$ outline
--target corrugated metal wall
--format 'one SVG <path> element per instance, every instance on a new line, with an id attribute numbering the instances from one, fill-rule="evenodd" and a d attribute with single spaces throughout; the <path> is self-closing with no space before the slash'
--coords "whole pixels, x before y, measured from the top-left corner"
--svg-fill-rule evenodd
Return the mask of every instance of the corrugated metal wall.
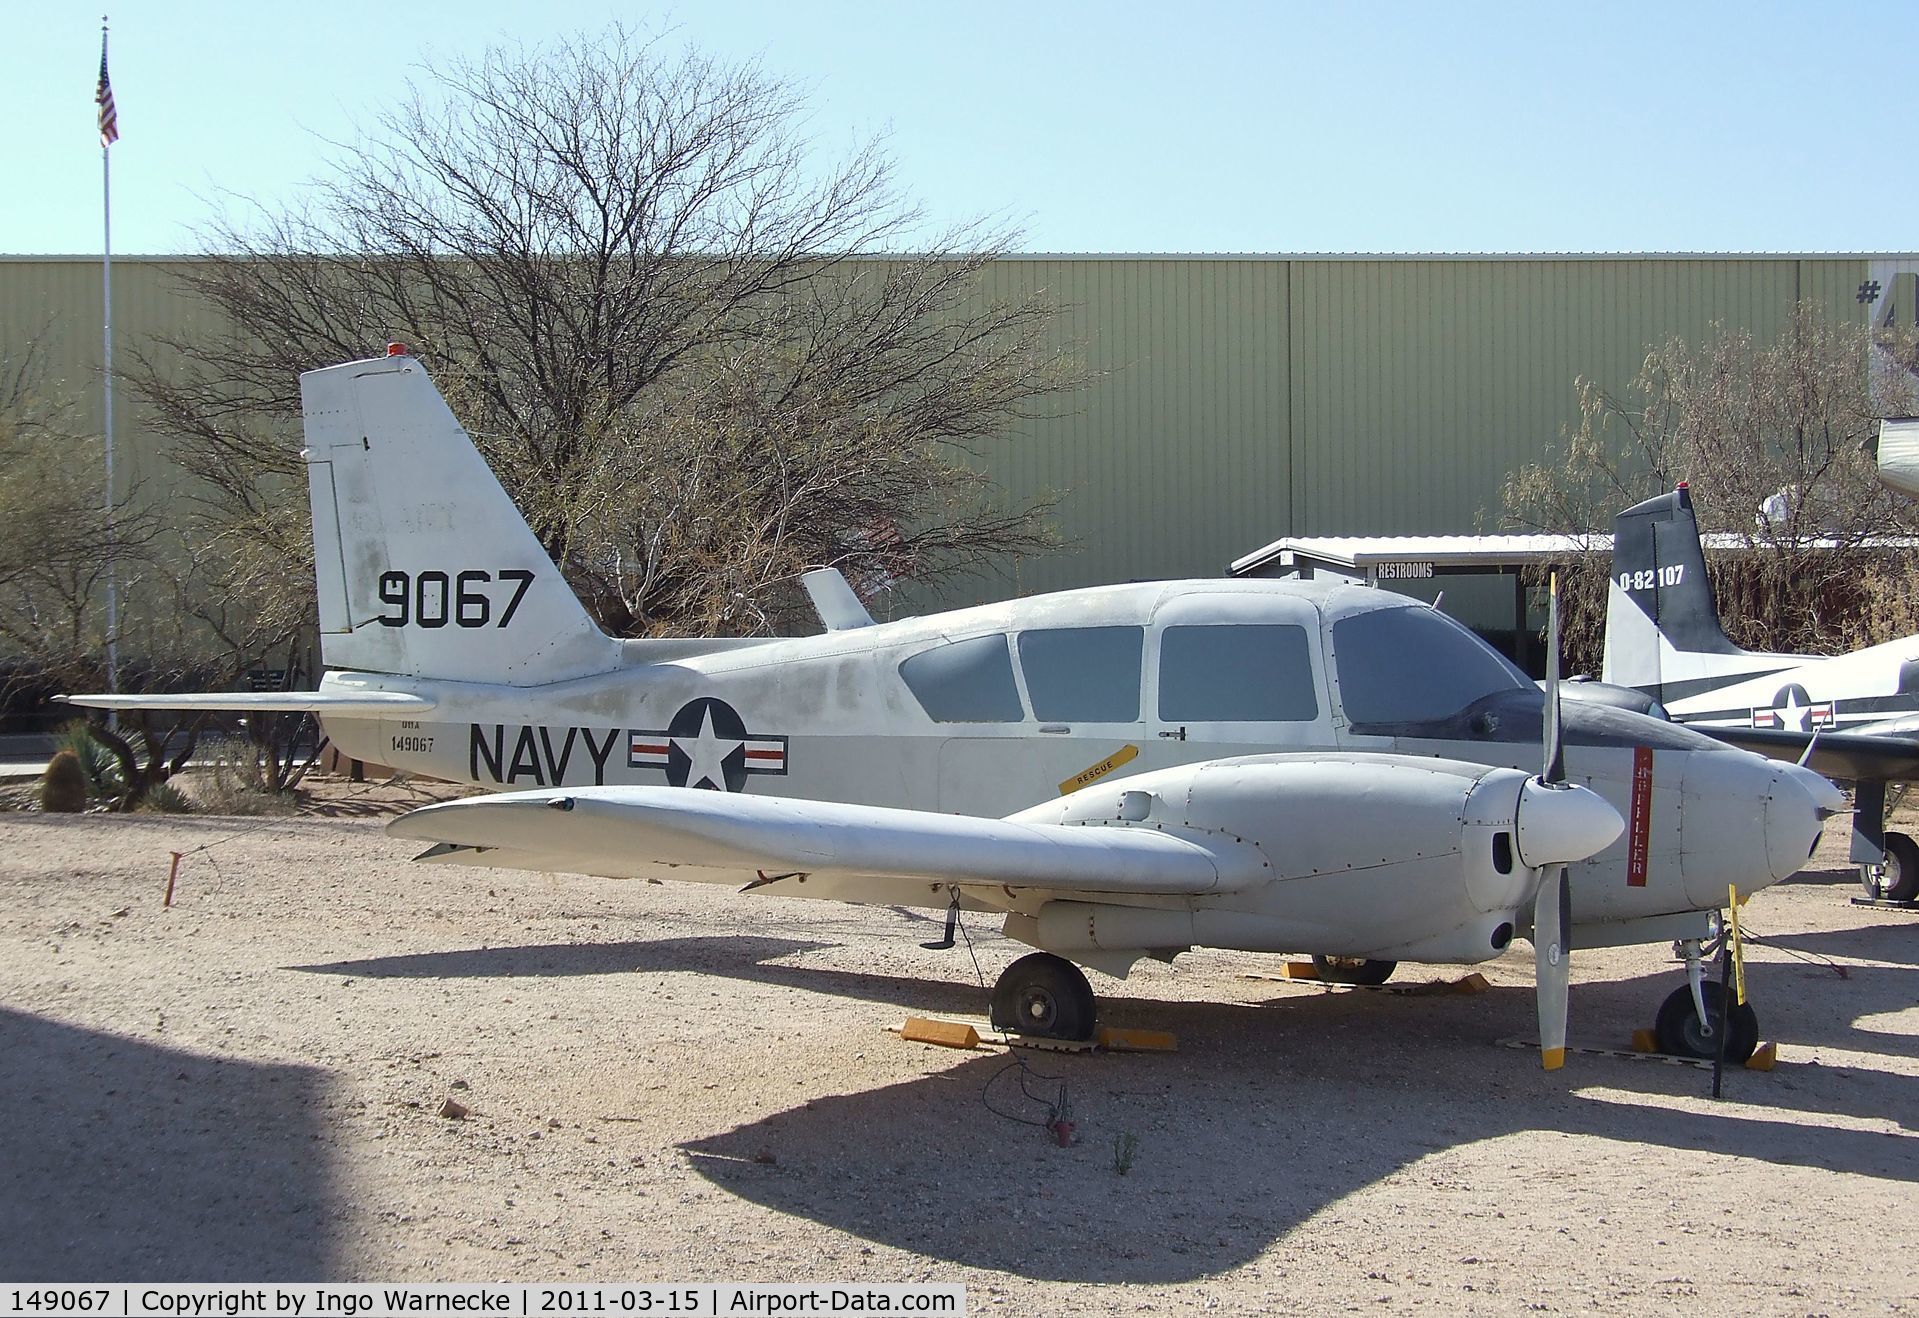
<path id="1" fill-rule="evenodd" d="M 31 343 L 38 343 L 44 387 L 72 399 L 76 424 L 85 432 L 98 433 L 103 410 L 102 265 L 98 258 L 0 258 L 0 357 L 13 358 Z M 154 335 L 186 336 L 216 315 L 203 301 L 183 295 L 171 275 L 172 264 L 148 259 L 122 259 L 113 264 L 113 313 L 116 368 L 131 366 L 131 354 L 151 344 Z M 123 492 L 133 480 L 174 484 L 175 470 L 162 461 L 131 392 L 122 385 L 115 390 L 116 483 Z"/>
<path id="2" fill-rule="evenodd" d="M 994 276 L 1005 290 L 1044 287 L 1069 308 L 1065 327 L 1084 342 L 1087 364 L 1103 374 L 1074 412 L 1023 427 L 992 467 L 1010 492 L 1060 491 L 1062 531 L 1079 541 L 1072 552 L 1020 566 L 1018 588 L 1028 591 L 1134 578 L 1217 574 L 1230 559 L 1286 534 L 1472 532 L 1482 514 L 1495 520 L 1506 473 L 1541 456 L 1577 416 L 1574 381 L 1582 375 L 1617 390 L 1635 376 L 1648 346 L 1672 334 L 1697 339 L 1716 321 L 1771 336 L 1803 296 L 1850 316 L 1866 258 L 1713 257 L 1629 258 L 1025 258 L 1004 262 Z"/>
<path id="3" fill-rule="evenodd" d="M 1033 257 L 1005 260 L 990 270 L 985 294 L 1013 298 L 1041 288 L 1060 306 L 1058 341 L 1077 343 L 1097 379 L 1082 393 L 1017 428 L 985 460 L 1011 503 L 1053 492 L 1066 551 L 1012 566 L 1004 580 L 964 584 L 950 592 L 955 601 L 1129 579 L 1218 574 L 1232 558 L 1286 534 L 1472 531 L 1480 513 L 1496 514 L 1505 473 L 1541 455 L 1576 416 L 1573 380 L 1584 375 L 1616 389 L 1630 382 L 1648 345 L 1674 333 L 1697 338 L 1716 320 L 1770 335 L 1783 324 L 1797 297 L 1815 298 L 1841 315 L 1860 314 L 1853 297 L 1871 258 L 1713 257 L 1624 258 Z M 44 333 L 52 374 L 80 390 L 97 425 L 100 280 L 97 260 L 0 259 L 0 352 Z M 116 351 L 125 353 L 153 332 L 186 333 L 205 311 L 173 291 L 163 262 L 115 262 Z M 151 468 L 137 410 L 126 403 L 118 436 L 134 473 Z"/>
<path id="4" fill-rule="evenodd" d="M 1262 527 L 1285 517 L 1290 481 L 1287 437 L 1289 325 L 1286 263 L 1267 260 L 1178 260 L 1022 259 L 1002 262 L 991 271 L 988 293 L 1011 297 L 1040 288 L 1061 307 L 1058 341 L 1077 345 L 1095 380 L 1084 391 L 1058 404 L 1052 417 L 1020 428 L 988 463 L 1013 499 L 1050 492 L 1059 498 L 1055 520 L 1068 545 L 1060 555 L 1018 565 L 1020 591 L 1183 574 L 1214 575 L 1223 570 L 1221 526 Z"/>

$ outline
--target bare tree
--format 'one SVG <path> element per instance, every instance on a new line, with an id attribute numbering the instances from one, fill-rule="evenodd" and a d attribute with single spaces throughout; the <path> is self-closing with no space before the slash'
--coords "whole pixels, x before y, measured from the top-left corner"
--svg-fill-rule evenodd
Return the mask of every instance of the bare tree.
<path id="1" fill-rule="evenodd" d="M 1910 374 L 1872 380 L 1868 353 L 1880 331 L 1835 319 L 1818 307 L 1802 303 L 1775 340 L 1761 341 L 1748 331 L 1718 326 L 1699 344 L 1672 337 L 1649 350 L 1631 387 L 1619 394 L 1579 380 L 1580 419 L 1545 462 L 1514 471 L 1502 491 L 1506 520 L 1524 529 L 1576 534 L 1609 533 L 1616 512 L 1688 479 L 1702 531 L 1732 537 L 1731 552 L 1708 549 L 1707 560 L 1729 636 L 1748 648 L 1811 653 L 1892 638 L 1916 586 L 1910 554 L 1876 547 L 1874 541 L 1919 532 L 1919 508 L 1878 483 L 1870 453 L 1881 417 L 1919 411 Z M 1561 588 L 1569 664 L 1597 671 L 1603 636 L 1608 558 L 1596 552 Z M 1913 360 L 1910 340 L 1885 344 L 1899 360 Z"/>
<path id="2" fill-rule="evenodd" d="M 172 586 L 171 577 L 155 558 L 159 519 L 136 488 L 107 508 L 102 485 L 104 466 L 101 440 L 76 424 L 73 394 L 46 378 L 38 336 L 0 353 L 0 566 L 0 699 L 9 710 L 42 708 L 57 691 L 100 690 L 105 684 L 106 617 L 103 599 L 110 580 L 128 595 Z M 96 720 L 91 733 L 117 763 L 113 792 L 117 808 L 131 809 L 182 765 L 198 732 L 197 720 L 137 718 L 119 732 Z M 172 684 L 194 668 L 176 624 L 134 621 L 141 637 L 141 661 L 122 670 L 123 685 Z"/>
<path id="3" fill-rule="evenodd" d="M 977 226 L 946 233 L 909 257 L 873 258 L 912 240 L 920 223 L 875 144 L 822 171 L 798 128 L 803 106 L 791 90 L 759 71 L 633 38 L 618 28 L 545 50 L 511 48 L 427 71 L 423 85 L 340 156 L 301 208 L 222 223 L 204 237 L 208 255 L 182 274 L 190 289 L 226 313 L 227 329 L 156 343 L 131 372 L 183 464 L 201 482 L 199 540 L 265 556 L 265 573 L 239 566 L 278 616 L 309 610 L 306 552 L 288 529 L 305 525 L 294 437 L 298 373 L 404 342 L 421 355 L 541 540 L 602 624 L 615 634 L 766 629 L 776 584 L 810 563 L 838 562 L 864 583 L 933 579 L 1050 543 L 1042 507 L 998 505 L 967 454 L 1080 379 L 1069 352 L 1052 343 L 1045 300 L 989 298 L 979 276 L 1010 239 Z"/>

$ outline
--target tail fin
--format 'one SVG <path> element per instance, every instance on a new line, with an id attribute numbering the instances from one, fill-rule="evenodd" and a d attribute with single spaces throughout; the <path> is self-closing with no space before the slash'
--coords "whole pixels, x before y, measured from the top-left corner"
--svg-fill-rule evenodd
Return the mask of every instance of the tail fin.
<path id="1" fill-rule="evenodd" d="M 1670 652 L 1700 656 L 1745 656 L 1747 652 L 1734 645 L 1722 631 L 1712 586 L 1707 575 L 1688 487 L 1683 482 L 1672 492 L 1644 501 L 1616 517 L 1602 675 L 1605 682 L 1640 688 L 1663 700 L 1663 683 L 1682 677 L 1690 678 L 1713 665 L 1696 661 L 1683 665 L 1685 673 L 1671 672 Z"/>
<path id="2" fill-rule="evenodd" d="M 386 357 L 307 372 L 301 379 L 323 658 L 329 667 L 452 680 L 526 685 L 607 671 L 619 664 L 619 644 L 597 628 L 443 400 L 422 365 L 395 344 Z"/>

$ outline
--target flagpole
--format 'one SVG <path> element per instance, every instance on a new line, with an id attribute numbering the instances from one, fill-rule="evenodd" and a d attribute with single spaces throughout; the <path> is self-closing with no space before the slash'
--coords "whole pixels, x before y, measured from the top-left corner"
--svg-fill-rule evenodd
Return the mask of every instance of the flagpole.
<path id="1" fill-rule="evenodd" d="M 113 347 L 111 281 L 112 264 L 110 226 L 110 145 L 103 132 L 102 148 L 103 188 L 103 353 L 104 394 L 105 515 L 108 540 L 106 572 L 106 686 L 109 693 L 118 692 L 117 653 L 118 608 L 114 537 L 114 491 L 115 457 L 113 415 Z M 107 18 L 103 16 L 102 47 L 102 77 L 104 82 L 106 67 Z"/>

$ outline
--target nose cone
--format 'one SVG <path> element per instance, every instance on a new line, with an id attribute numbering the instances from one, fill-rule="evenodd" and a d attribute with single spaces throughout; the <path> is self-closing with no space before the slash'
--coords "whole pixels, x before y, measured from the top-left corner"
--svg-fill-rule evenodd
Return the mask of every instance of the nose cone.
<path id="1" fill-rule="evenodd" d="M 1844 808 L 1844 797 L 1826 778 L 1798 766 L 1783 764 L 1776 767 L 1764 807 L 1767 867 L 1775 881 L 1787 878 L 1805 866 L 1820 837 L 1824 819 Z"/>
<path id="2" fill-rule="evenodd" d="M 1845 795 L 1836 785 L 1819 773 L 1796 765 L 1782 766 L 1786 774 L 1802 787 L 1813 800 L 1823 819 L 1845 811 L 1848 807 Z"/>
<path id="3" fill-rule="evenodd" d="M 1563 784 L 1548 784 L 1535 777 L 1522 788 L 1515 821 L 1515 845 L 1521 862 L 1530 869 L 1582 861 L 1609 846 L 1622 832 L 1625 824 L 1617 811 L 1603 798 L 1587 788 Z"/>

